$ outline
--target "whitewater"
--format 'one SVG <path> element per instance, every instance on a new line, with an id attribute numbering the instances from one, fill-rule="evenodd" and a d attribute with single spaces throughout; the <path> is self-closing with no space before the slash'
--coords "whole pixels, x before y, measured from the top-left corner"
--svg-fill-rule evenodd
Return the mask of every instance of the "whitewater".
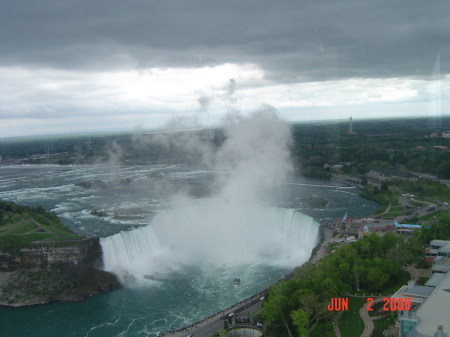
<path id="1" fill-rule="evenodd" d="M 196 200 L 183 207 L 162 212 L 156 216 L 148 226 L 129 231 L 124 231 L 115 235 L 101 239 L 104 266 L 105 270 L 115 273 L 124 284 L 127 279 L 142 285 L 147 280 L 161 279 L 167 275 L 187 266 L 218 268 L 226 267 L 231 270 L 240 266 L 253 267 L 257 265 L 264 265 L 291 268 L 302 264 L 308 259 L 315 244 L 319 226 L 312 218 L 294 210 L 277 207 L 266 207 L 254 204 L 242 204 L 232 201 L 226 201 L 219 198 Z"/>

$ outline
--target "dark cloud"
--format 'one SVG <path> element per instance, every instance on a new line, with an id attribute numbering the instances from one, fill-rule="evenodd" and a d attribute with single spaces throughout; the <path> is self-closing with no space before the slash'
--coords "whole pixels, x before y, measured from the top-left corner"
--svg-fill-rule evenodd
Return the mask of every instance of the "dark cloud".
<path id="1" fill-rule="evenodd" d="M 450 73 L 450 29 L 447 15 L 450 11 L 450 1 L 329 0 L 317 1 L 228 0 L 224 1 L 187 0 L 180 1 L 168 0 L 113 0 L 104 1 L 79 0 L 4 1 L 0 2 L 0 66 L 15 65 L 69 69 L 103 70 L 108 69 L 160 67 L 195 67 L 233 62 L 258 64 L 267 71 L 268 79 L 285 82 L 323 80 L 350 77 L 376 77 L 429 76 L 438 52 L 441 57 L 441 73 Z"/>

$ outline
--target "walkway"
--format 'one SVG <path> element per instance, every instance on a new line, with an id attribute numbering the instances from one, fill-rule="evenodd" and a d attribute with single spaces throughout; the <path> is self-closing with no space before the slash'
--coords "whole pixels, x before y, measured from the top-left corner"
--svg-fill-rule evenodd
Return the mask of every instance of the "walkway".
<path id="1" fill-rule="evenodd" d="M 374 325 L 373 320 L 383 317 L 371 317 L 369 316 L 369 312 L 367 309 L 368 304 L 369 306 L 369 302 L 362 307 L 361 307 L 359 312 L 360 316 L 364 323 L 364 330 L 360 337 L 370 337 L 372 334 L 374 329 Z M 383 296 L 374 300 L 371 304 L 372 307 L 375 303 L 382 302 L 384 298 L 389 297 L 387 296 Z"/>

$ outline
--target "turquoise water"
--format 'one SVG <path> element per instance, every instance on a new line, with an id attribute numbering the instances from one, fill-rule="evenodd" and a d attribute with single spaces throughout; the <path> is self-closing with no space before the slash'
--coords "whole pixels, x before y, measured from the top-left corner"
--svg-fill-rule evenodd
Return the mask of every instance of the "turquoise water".
<path id="1" fill-rule="evenodd" d="M 177 259 L 158 281 L 138 282 L 126 288 L 92 297 L 78 303 L 54 303 L 46 305 L 21 308 L 0 308 L 1 336 L 155 336 L 165 331 L 186 326 L 231 305 L 264 289 L 290 271 L 292 266 L 285 263 L 276 263 L 272 255 L 279 254 L 281 260 L 292 258 L 287 249 L 270 253 L 262 252 L 266 257 L 259 260 L 249 259 L 241 263 L 231 262 L 217 265 L 206 259 L 189 264 Z M 156 166 L 96 166 L 74 167 L 40 166 L 0 167 L 0 198 L 31 206 L 41 205 L 56 212 L 63 222 L 75 231 L 105 237 L 127 230 L 152 224 L 159 228 L 159 234 L 170 239 L 160 241 L 164 244 L 170 241 L 172 231 L 167 230 L 168 226 L 153 223 L 159 214 L 180 210 L 178 201 L 174 201 L 173 195 L 178 195 L 182 192 L 194 200 L 209 200 L 215 172 L 179 165 L 160 165 Z M 282 214 L 292 214 L 294 209 L 313 217 L 318 223 L 325 223 L 348 212 L 352 217 L 360 217 L 377 210 L 377 204 L 358 196 L 358 189 L 327 182 L 325 187 L 323 181 L 307 179 L 294 179 L 276 205 Z M 322 210 L 308 210 L 301 197 L 310 194 L 326 197 L 330 202 Z M 106 184 L 103 189 L 84 189 L 73 184 L 87 179 L 100 179 Z M 287 227 L 316 226 L 305 218 L 301 221 L 287 222 Z M 249 225 L 248 240 L 263 240 L 257 229 Z M 214 232 L 227 242 L 227 227 L 222 224 Z M 108 214 L 101 218 L 92 214 L 91 210 L 102 210 Z M 237 276 L 243 281 L 240 287 L 233 287 L 232 280 Z M 298 247 L 307 260 L 310 248 Z M 216 254 L 226 254 L 226 250 L 217 250 Z M 252 253 L 260 248 L 254 246 Z M 314 236 L 308 240 L 314 242 Z"/>

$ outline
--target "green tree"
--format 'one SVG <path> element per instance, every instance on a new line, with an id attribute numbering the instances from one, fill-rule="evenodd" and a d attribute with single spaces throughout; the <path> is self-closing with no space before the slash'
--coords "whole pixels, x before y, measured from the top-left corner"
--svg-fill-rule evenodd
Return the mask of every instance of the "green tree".
<path id="1" fill-rule="evenodd" d="M 309 320 L 308 321 L 308 316 L 304 310 L 300 309 L 291 312 L 291 316 L 293 323 L 297 329 L 298 337 L 307 337 L 309 334 L 308 324 Z"/>
<path id="2" fill-rule="evenodd" d="M 380 269 L 372 267 L 373 268 L 369 268 L 369 270 L 367 278 L 367 284 L 370 289 L 371 290 L 375 291 L 379 291 L 386 285 L 389 280 L 389 275 L 381 271 Z"/>

